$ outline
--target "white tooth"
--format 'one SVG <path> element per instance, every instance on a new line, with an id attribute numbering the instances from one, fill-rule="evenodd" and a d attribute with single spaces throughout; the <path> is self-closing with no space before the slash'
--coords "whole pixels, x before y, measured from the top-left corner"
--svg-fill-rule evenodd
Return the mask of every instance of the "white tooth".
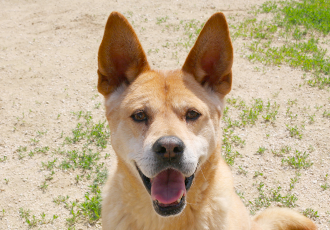
<path id="1" fill-rule="evenodd" d="M 176 201 L 178 202 L 179 204 L 183 196 L 184 192 L 182 190 L 180 198 Z"/>

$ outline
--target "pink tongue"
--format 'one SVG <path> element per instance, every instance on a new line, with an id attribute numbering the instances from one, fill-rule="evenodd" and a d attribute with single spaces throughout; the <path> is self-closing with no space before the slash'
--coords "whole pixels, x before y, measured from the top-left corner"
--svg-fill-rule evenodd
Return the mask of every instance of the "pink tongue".
<path id="1" fill-rule="evenodd" d="M 169 204 L 173 203 L 179 199 L 184 195 L 186 194 L 185 181 L 185 177 L 179 172 L 175 170 L 171 169 L 168 169 L 160 173 L 152 180 L 151 193 L 152 200 L 158 200 L 160 203 L 165 204 Z"/>

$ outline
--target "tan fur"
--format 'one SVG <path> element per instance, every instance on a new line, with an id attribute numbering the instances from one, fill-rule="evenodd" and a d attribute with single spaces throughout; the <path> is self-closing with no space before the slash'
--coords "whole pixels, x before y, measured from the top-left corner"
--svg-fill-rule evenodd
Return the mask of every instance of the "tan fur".
<path id="1" fill-rule="evenodd" d="M 287 209 L 270 209 L 251 220 L 243 204 L 234 191 L 231 171 L 221 157 L 221 133 L 219 124 L 224 106 L 224 96 L 231 90 L 232 75 L 233 51 L 227 23 L 222 13 L 216 13 L 208 20 L 181 70 L 165 71 L 151 70 L 143 50 L 132 27 L 121 14 L 114 12 L 109 17 L 99 52 L 99 76 L 98 89 L 105 97 L 106 114 L 112 135 L 111 139 L 113 148 L 117 156 L 117 162 L 109 176 L 105 191 L 102 207 L 102 225 L 105 230 L 145 229 L 159 229 L 167 230 L 186 229 L 255 230 L 315 230 L 316 226 L 306 217 Z M 155 176 L 152 166 L 155 162 L 151 149 L 152 144 L 159 138 L 167 135 L 173 135 L 181 139 L 186 146 L 184 158 L 186 163 L 183 174 L 188 177 L 195 172 L 195 178 L 191 187 L 186 196 L 186 206 L 180 214 L 168 217 L 163 217 L 157 214 L 152 205 L 151 197 L 144 186 L 136 168 L 136 164 L 148 178 Z M 134 111 L 145 110 L 150 119 L 144 123 L 134 122 L 131 117 Z M 203 115 L 192 123 L 185 120 L 185 113 L 193 107 Z"/>

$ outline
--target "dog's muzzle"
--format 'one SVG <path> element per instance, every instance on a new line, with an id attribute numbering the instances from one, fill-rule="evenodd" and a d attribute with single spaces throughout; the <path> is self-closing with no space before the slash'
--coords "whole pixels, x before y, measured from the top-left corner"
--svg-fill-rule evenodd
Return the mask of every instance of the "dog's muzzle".
<path id="1" fill-rule="evenodd" d="M 178 137 L 172 136 L 165 136 L 158 139 L 154 144 L 152 148 L 153 151 L 156 156 L 158 163 L 156 171 L 160 172 L 155 177 L 151 178 L 146 177 L 137 166 L 137 169 L 147 190 L 151 196 L 154 208 L 157 213 L 162 216 L 167 216 L 179 214 L 184 208 L 186 204 L 186 199 L 185 199 L 187 192 L 191 186 L 194 178 L 194 174 L 186 178 L 181 171 L 183 166 L 182 157 L 185 149 L 185 145 Z"/>

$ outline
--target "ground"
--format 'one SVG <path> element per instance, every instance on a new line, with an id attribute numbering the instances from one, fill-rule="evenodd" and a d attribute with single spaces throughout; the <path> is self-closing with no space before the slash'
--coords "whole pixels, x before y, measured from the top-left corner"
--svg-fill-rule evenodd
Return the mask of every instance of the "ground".
<path id="1" fill-rule="evenodd" d="M 181 67 L 201 25 L 214 13 L 220 11 L 226 15 L 233 34 L 238 29 L 234 27 L 247 18 L 268 18 L 268 14 L 255 16 L 249 12 L 262 4 L 265 0 L 209 1 L 157 1 L 53 0 L 45 1 L 35 0 L 1 0 L 0 6 L 0 125 L 0 229 L 100 229 L 99 210 L 100 193 L 107 171 L 116 155 L 104 138 L 109 139 L 109 134 L 105 125 L 103 98 L 97 91 L 97 54 L 107 18 L 112 11 L 118 11 L 124 14 L 133 26 L 153 68 L 172 69 Z M 236 189 L 252 215 L 269 206 L 287 206 L 312 218 L 320 229 L 330 229 L 330 180 L 327 176 L 330 172 L 330 96 L 329 87 L 313 87 L 305 82 L 310 73 L 284 64 L 268 65 L 258 62 L 251 62 L 248 57 L 252 51 L 245 45 L 252 39 L 241 36 L 232 36 L 235 55 L 233 70 L 233 88 L 228 96 L 227 107 L 223 122 L 224 134 L 223 154 L 232 166 Z M 322 48 L 330 48 L 329 37 L 323 36 Z M 95 134 L 94 130 L 100 131 L 102 135 Z M 235 120 L 241 124 L 231 125 Z"/>

